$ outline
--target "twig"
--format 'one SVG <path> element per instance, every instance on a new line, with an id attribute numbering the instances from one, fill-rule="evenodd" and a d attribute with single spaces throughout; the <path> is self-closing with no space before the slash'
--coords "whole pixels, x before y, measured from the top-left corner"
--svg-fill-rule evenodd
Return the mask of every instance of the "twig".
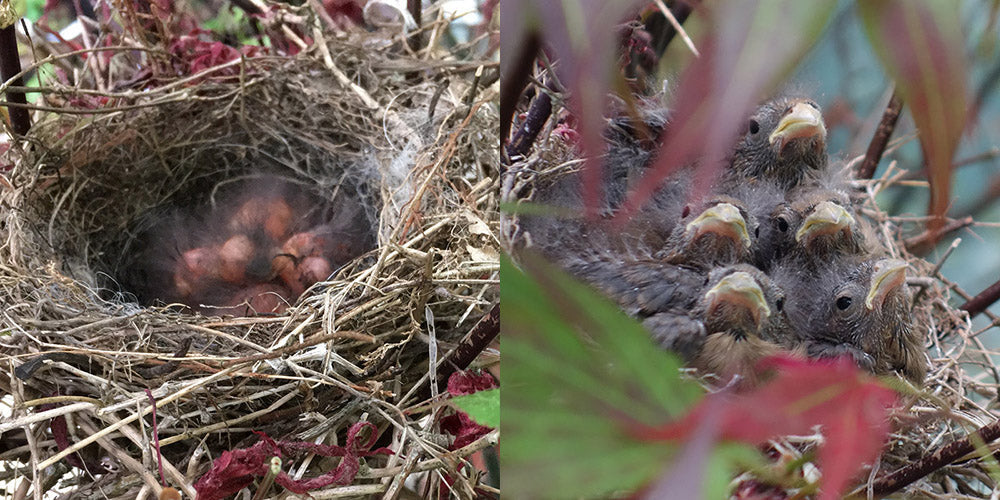
<path id="1" fill-rule="evenodd" d="M 359 332 L 347 331 L 338 331 L 331 333 L 316 335 L 301 342 L 260 354 L 226 361 L 222 366 L 225 368 L 244 363 L 261 361 L 278 358 L 290 353 L 297 352 L 306 348 L 340 338 L 352 338 L 374 343 L 375 339 Z"/>
<path id="2" fill-rule="evenodd" d="M 987 308 L 995 302 L 1000 299 L 1000 280 L 998 280 L 958 308 L 961 310 L 967 311 L 970 317 L 974 317 L 983 312 Z"/>
<path id="3" fill-rule="evenodd" d="M 700 57 L 700 54 L 693 42 L 682 27 L 682 23 L 691 11 L 691 7 L 685 3 L 675 6 L 681 12 L 676 17 L 673 12 L 664 4 L 662 0 L 654 0 L 657 7 L 669 22 L 675 33 L 667 33 L 664 37 L 663 45 L 664 49 L 674 34 L 679 34 L 686 45 L 696 57 Z"/>
<path id="4" fill-rule="evenodd" d="M 952 232 L 972 225 L 974 221 L 971 215 L 960 219 L 953 220 L 937 229 L 933 230 L 929 229 L 918 235 L 904 240 L 903 242 L 906 249 L 912 253 L 919 256 L 924 255 L 932 249 L 935 244 L 939 241 L 947 234 Z"/>
<path id="5" fill-rule="evenodd" d="M 526 155 L 531 146 L 535 141 L 537 137 L 551 113 L 552 108 L 551 103 L 551 96 L 545 92 L 540 92 L 536 97 L 530 108 L 524 121 L 507 147 L 507 151 L 508 157 L 514 157 Z"/>
<path id="6" fill-rule="evenodd" d="M 412 17 L 416 27 L 414 30 L 414 34 L 409 39 L 410 49 L 415 53 L 419 52 L 423 45 L 423 32 L 420 28 L 422 24 L 422 0 L 407 0 L 407 9 Z"/>
<path id="7" fill-rule="evenodd" d="M 439 388 L 444 388 L 449 378 L 453 373 L 466 369 L 472 362 L 499 334 L 500 317 L 499 312 L 500 305 L 496 303 L 490 311 L 479 320 L 466 337 L 450 354 L 439 363 L 436 371 Z M 427 400 L 431 394 L 429 376 L 421 380 L 417 394 L 417 401 Z M 408 399 L 409 394 L 404 396 L 403 401 Z"/>
<path id="8" fill-rule="evenodd" d="M 901 99 L 894 90 L 880 122 L 866 152 L 864 160 L 859 168 L 858 178 L 863 179 L 870 179 L 872 178 L 888 142 L 893 132 L 899 117 L 903 103 Z"/>
<path id="9" fill-rule="evenodd" d="M 936 276 L 946 261 L 957 247 L 961 244 L 962 240 L 961 238 L 955 238 L 943 255 L 938 261 L 932 271 L 926 274 L 926 276 Z M 928 288 L 927 286 L 924 286 L 915 293 L 913 297 L 913 304 L 916 304 Z"/>
<path id="10" fill-rule="evenodd" d="M 1000 422 L 995 422 L 979 428 L 974 434 L 975 438 L 966 437 L 943 446 L 928 455 L 877 480 L 872 487 L 873 494 L 877 497 L 884 496 L 897 491 L 910 484 L 970 453 L 976 449 L 976 442 L 989 443 L 1000 437 Z"/>

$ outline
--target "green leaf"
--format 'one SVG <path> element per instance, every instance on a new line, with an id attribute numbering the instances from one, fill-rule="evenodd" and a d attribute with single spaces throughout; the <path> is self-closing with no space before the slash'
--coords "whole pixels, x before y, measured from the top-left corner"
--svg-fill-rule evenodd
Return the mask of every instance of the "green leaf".
<path id="1" fill-rule="evenodd" d="M 671 444 L 640 442 L 628 431 L 633 424 L 654 425 L 679 417 L 701 397 L 702 391 L 696 384 L 679 376 L 680 360 L 655 345 L 643 328 L 602 297 L 536 257 L 526 256 L 525 261 L 537 281 L 517 269 L 506 257 L 501 260 L 501 331 L 501 348 L 506 362 L 500 376 L 506 393 L 503 400 L 501 457 L 505 476 L 505 493 L 513 498 L 559 498 L 598 497 L 635 489 L 666 469 L 677 447 Z"/>
<path id="2" fill-rule="evenodd" d="M 461 396 L 456 396 L 451 399 L 452 403 L 461 410 L 466 413 L 477 423 L 481 425 L 493 428 L 499 427 L 500 423 L 500 389 L 496 388 Z"/>
<path id="3" fill-rule="evenodd" d="M 920 133 L 920 143 L 929 174 L 931 192 L 929 213 L 938 216 L 943 216 L 949 207 L 952 161 L 967 120 L 968 105 L 964 43 L 958 2 L 945 2 L 933 0 L 869 0 L 857 2 L 857 7 L 869 39 L 887 72 L 893 77 Z M 944 220 L 935 219 L 939 226 Z"/>

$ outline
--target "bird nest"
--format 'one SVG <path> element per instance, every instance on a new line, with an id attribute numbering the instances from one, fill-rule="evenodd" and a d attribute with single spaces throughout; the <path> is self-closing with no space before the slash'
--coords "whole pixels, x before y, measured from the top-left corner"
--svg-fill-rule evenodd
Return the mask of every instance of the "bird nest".
<path id="1" fill-rule="evenodd" d="M 875 224 L 877 236 L 894 257 L 908 261 L 910 271 L 907 281 L 914 293 L 913 321 L 925 340 L 927 375 L 922 387 L 915 387 L 902 380 L 886 379 L 904 395 L 904 406 L 892 413 L 893 431 L 877 463 L 865 469 L 866 479 L 855 484 L 857 494 L 878 498 L 902 488 L 907 497 L 948 498 L 988 498 L 997 486 L 995 474 L 991 475 L 995 446 L 983 448 L 982 430 L 969 438 L 978 429 L 994 422 L 1000 377 L 988 350 L 972 327 L 969 313 L 955 306 L 956 301 L 969 301 L 972 297 L 940 273 L 940 267 L 951 252 L 947 250 L 936 263 L 922 258 L 944 234 L 969 226 L 969 221 L 954 221 L 941 230 L 931 231 L 924 226 L 928 218 L 886 214 L 876 202 L 876 194 L 914 184 L 913 175 L 892 162 L 879 179 L 853 181 L 860 213 Z M 551 119 L 525 156 L 515 156 L 501 186 L 501 200 L 513 206 L 550 196 L 543 193 L 566 176 L 577 176 L 584 163 L 572 132 L 567 134 L 557 119 Z M 800 475 L 793 483 L 814 482 L 817 478 L 810 463 L 811 452 L 824 438 L 820 432 L 809 436 L 790 436 L 770 441 L 769 454 L 775 461 L 774 477 L 787 477 L 786 464 L 807 464 L 797 470 Z M 533 241 L 529 227 L 538 227 L 551 235 L 550 221 L 539 222 L 535 209 L 523 208 L 504 215 L 501 225 L 502 246 L 514 255 L 541 242 Z M 765 486 L 750 472 L 734 478 L 735 498 L 787 498 L 791 491 Z M 718 390 L 727 381 L 686 368 L 686 373 L 699 379 L 708 391 Z M 855 170 L 864 158 L 859 156 L 843 163 L 845 169 Z M 522 217 L 532 216 L 533 224 L 522 224 Z M 985 442 L 996 437 L 987 431 Z"/>
<path id="2" fill-rule="evenodd" d="M 0 257 L 3 372 L 0 388 L 13 396 L 14 416 L 0 424 L 6 468 L 0 481 L 26 476 L 34 488 L 89 497 L 140 498 L 159 491 L 158 467 L 171 485 L 194 499 L 193 484 L 224 451 L 251 448 L 264 434 L 278 441 L 354 446 L 357 423 L 368 422 L 357 440 L 392 451 L 371 455 L 361 470 L 310 494 L 318 498 L 398 492 L 404 479 L 417 472 L 437 470 L 426 482 L 434 492 L 439 474 L 475 486 L 460 460 L 495 441 L 495 435 L 439 460 L 453 437 L 421 419 L 441 412 L 425 398 L 438 392 L 434 361 L 447 360 L 498 299 L 497 106 L 495 85 L 479 83 L 483 65 L 495 73 L 495 63 L 461 60 L 446 50 L 431 50 L 419 59 L 399 49 L 402 39 L 376 32 L 317 39 L 318 50 L 293 56 L 244 57 L 206 69 L 194 77 L 163 79 L 149 91 L 104 93 L 82 88 L 60 88 L 46 101 L 63 104 L 39 115 L 27 140 L 14 145 L 14 164 L 4 178 Z M 304 292 L 280 313 L 237 315 L 199 311 L 163 300 L 139 304 L 129 274 L 141 236 L 171 210 L 207 207 L 234 181 L 253 182 L 265 175 L 297 186 L 321 203 L 350 198 L 365 208 L 353 216 L 372 229 L 370 248 Z M 312 454 L 283 469 L 297 479 L 326 475 L 337 465 L 314 448 Z M 137 52 L 123 50 L 109 59 L 118 64 L 130 62 Z"/>

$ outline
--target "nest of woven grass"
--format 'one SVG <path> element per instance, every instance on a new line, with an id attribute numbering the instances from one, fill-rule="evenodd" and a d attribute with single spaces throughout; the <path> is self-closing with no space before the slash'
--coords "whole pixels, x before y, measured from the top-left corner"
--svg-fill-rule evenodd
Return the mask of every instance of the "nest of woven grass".
<path id="1" fill-rule="evenodd" d="M 950 221 L 942 234 L 926 230 L 927 217 L 887 214 L 876 204 L 876 195 L 899 186 L 927 186 L 926 182 L 914 180 L 913 175 L 892 162 L 879 179 L 852 181 L 860 213 L 878 226 L 877 236 L 890 250 L 890 256 L 909 262 L 908 284 L 914 291 L 913 324 L 924 335 L 928 370 L 923 387 L 914 387 L 903 379 L 887 378 L 904 396 L 904 406 L 892 414 L 893 430 L 878 462 L 864 470 L 867 480 L 855 486 L 854 493 L 862 495 L 873 493 L 876 499 L 890 492 L 901 491 L 907 498 L 989 498 L 997 484 L 990 474 L 990 455 L 998 446 L 988 445 L 986 453 L 968 450 L 955 456 L 946 452 L 937 454 L 945 445 L 970 444 L 969 434 L 995 421 L 1000 374 L 990 358 L 993 352 L 975 335 L 969 314 L 956 305 L 973 298 L 939 271 L 950 250 L 934 263 L 919 256 L 928 253 L 937 237 L 971 225 L 971 221 Z M 515 156 L 501 186 L 503 202 L 515 207 L 503 215 L 501 222 L 502 246 L 514 256 L 537 245 L 527 225 L 550 231 L 549 222 L 539 222 L 537 209 L 531 207 L 552 186 L 563 182 L 566 176 L 578 176 L 584 160 L 573 135 L 559 130 L 560 120 L 551 118 L 526 155 Z M 771 441 L 768 452 L 775 464 L 773 474 L 764 480 L 750 472 L 735 477 L 732 486 L 747 485 L 741 493 L 755 492 L 763 497 L 783 498 L 794 493 L 810 491 L 819 477 L 811 463 L 816 446 L 825 440 L 820 432 L 807 436 L 790 436 Z M 683 368 L 686 374 L 699 380 L 707 391 L 717 391 L 728 383 L 713 374 Z M 798 486 L 770 490 L 764 485 L 778 477 L 788 481 L 788 464 L 805 464 L 797 478 L 787 482 Z M 864 156 L 845 160 L 842 168 L 856 170 Z M 532 224 L 521 224 L 523 217 L 534 217 Z M 891 144 L 895 149 L 912 136 Z M 556 222 L 561 215 L 546 214 Z M 800 492 L 805 483 L 814 483 Z M 993 323 L 997 320 L 986 311 Z"/>
<path id="2" fill-rule="evenodd" d="M 177 79 L 142 95 L 130 91 L 106 96 L 115 109 L 45 113 L 22 144 L 3 193 L 0 299 L 3 306 L 3 390 L 15 398 L 14 420 L 4 424 L 4 460 L 13 464 L 0 480 L 27 476 L 38 489 L 57 482 L 61 492 L 122 498 L 158 492 L 157 455 L 151 434 L 151 399 L 157 402 L 158 445 L 167 482 L 194 498 L 193 485 L 222 451 L 249 447 L 258 441 L 257 430 L 277 439 L 343 445 L 353 424 L 363 421 L 374 423 L 378 446 L 388 446 L 395 454 L 371 456 L 352 486 L 332 486 L 310 493 L 317 498 L 398 491 L 412 472 L 434 470 L 426 489 L 436 495 L 438 476 L 450 475 L 468 492 L 476 483 L 460 462 L 438 460 L 454 437 L 418 420 L 442 410 L 425 402 L 435 370 L 428 353 L 445 360 L 498 300 L 497 106 L 495 85 L 479 86 L 478 66 L 495 72 L 495 63 L 461 61 L 448 51 L 428 51 L 422 60 L 405 54 L 378 33 L 330 38 L 320 50 L 294 57 L 265 56 L 219 66 L 224 71 L 239 68 L 223 78 Z M 331 204 L 344 195 L 361 200 L 372 229 L 372 248 L 305 292 L 284 313 L 249 317 L 214 316 L 167 304 L 139 305 L 124 273 L 133 264 L 136 239 L 165 208 L 207 203 L 229 183 L 262 175 L 279 176 Z M 307 478 L 329 473 L 338 463 L 311 455 L 282 470 Z M 69 104 L 94 99 L 94 91 L 64 87 L 57 96 Z M 61 456 L 74 451 L 91 472 L 70 474 Z M 461 459 L 497 440 L 495 434 L 449 456 Z M 67 417 L 72 425 L 60 437 L 52 418 Z M 95 445 L 84 438 L 105 431 Z"/>

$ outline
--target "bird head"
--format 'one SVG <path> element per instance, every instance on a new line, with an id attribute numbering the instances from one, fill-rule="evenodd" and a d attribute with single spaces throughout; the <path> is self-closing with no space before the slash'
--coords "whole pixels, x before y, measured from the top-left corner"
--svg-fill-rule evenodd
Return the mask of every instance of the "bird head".
<path id="1" fill-rule="evenodd" d="M 770 101 L 759 107 L 747 122 L 746 133 L 737 143 L 731 163 L 731 168 L 736 177 L 763 179 L 774 181 L 787 188 L 795 187 L 808 170 L 822 170 L 826 165 L 826 129 L 819 107 L 814 101 L 800 98 L 779 98 Z"/>
<path id="2" fill-rule="evenodd" d="M 745 248 L 751 245 L 750 237 L 747 228 L 747 223 L 739 208 L 730 203 L 724 202 L 710 206 L 685 226 L 685 232 L 692 242 L 709 234 L 730 240 L 734 245 Z"/>
<path id="3" fill-rule="evenodd" d="M 825 296 L 823 292 L 814 292 L 827 304 L 814 304 L 810 325 L 802 326 L 810 332 L 806 336 L 820 345 L 826 345 L 827 355 L 842 351 L 857 350 L 871 357 L 861 366 L 879 374 L 898 372 L 915 382 L 922 381 L 925 369 L 923 365 L 922 344 L 919 333 L 913 328 L 913 319 L 910 313 L 911 298 L 905 283 L 907 264 L 903 260 L 885 258 L 857 263 L 849 259 L 831 267 L 832 271 L 823 273 L 817 280 L 818 289 L 833 283 L 833 293 Z M 854 353 L 855 360 L 863 359 Z"/>

